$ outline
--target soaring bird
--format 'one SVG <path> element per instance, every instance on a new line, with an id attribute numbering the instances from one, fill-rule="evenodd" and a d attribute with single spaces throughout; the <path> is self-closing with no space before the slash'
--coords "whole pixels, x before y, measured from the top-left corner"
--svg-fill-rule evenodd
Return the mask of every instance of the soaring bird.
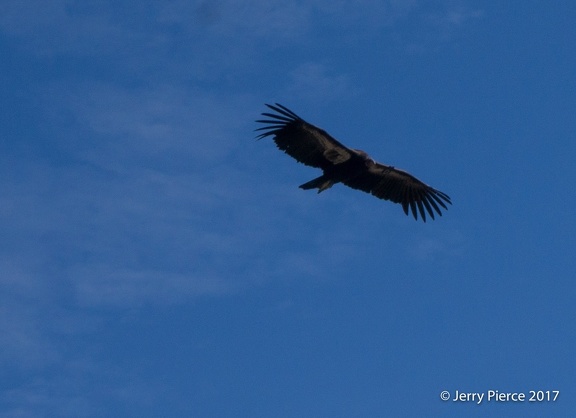
<path id="1" fill-rule="evenodd" d="M 425 223 L 427 212 L 433 220 L 435 213 L 442 215 L 440 207 L 447 209 L 446 203 L 451 204 L 451 200 L 448 195 L 424 183 L 405 171 L 376 162 L 364 151 L 348 148 L 334 138 L 325 131 L 307 122 L 283 105 L 276 103 L 275 105 L 265 104 L 276 113 L 261 113 L 269 119 L 255 121 L 266 125 L 255 130 L 263 132 L 257 136 L 257 140 L 271 135 L 277 147 L 301 163 L 323 170 L 322 175 L 298 187 L 305 189 L 318 189 L 318 194 L 340 182 L 354 189 L 370 193 L 378 198 L 401 204 L 404 212 L 407 216 L 410 211 L 416 221 L 419 213 Z"/>

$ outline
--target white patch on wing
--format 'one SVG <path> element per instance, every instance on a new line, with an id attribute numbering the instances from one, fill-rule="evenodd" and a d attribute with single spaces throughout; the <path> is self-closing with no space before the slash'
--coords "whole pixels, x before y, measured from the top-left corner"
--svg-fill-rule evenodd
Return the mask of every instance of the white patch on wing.
<path id="1" fill-rule="evenodd" d="M 350 159 L 350 155 L 348 152 L 334 148 L 324 151 L 323 155 L 331 162 L 334 164 L 340 164 Z"/>

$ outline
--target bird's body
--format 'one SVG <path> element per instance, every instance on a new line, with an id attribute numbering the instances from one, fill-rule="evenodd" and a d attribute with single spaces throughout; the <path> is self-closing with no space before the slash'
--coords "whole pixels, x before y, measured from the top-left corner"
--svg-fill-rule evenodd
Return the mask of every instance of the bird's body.
<path id="1" fill-rule="evenodd" d="M 426 222 L 426 211 L 434 220 L 434 212 L 442 216 L 439 206 L 447 209 L 445 203 L 452 204 L 449 196 L 425 184 L 405 171 L 378 163 L 363 151 L 348 148 L 332 137 L 325 131 L 307 122 L 282 105 L 266 105 L 277 113 L 264 113 L 262 115 L 273 119 L 256 121 L 268 125 L 257 129 L 265 131 L 257 137 L 258 139 L 272 135 L 277 147 L 303 164 L 322 169 L 323 175 L 300 186 L 304 189 L 317 189 L 321 192 L 340 182 L 352 188 L 364 191 L 382 199 L 401 204 L 405 213 L 408 214 L 410 209 L 415 219 L 420 215 L 423 221 Z"/>
<path id="2" fill-rule="evenodd" d="M 343 161 L 332 165 L 328 165 L 324 170 L 323 175 L 304 184 L 298 187 L 305 189 L 309 189 L 318 188 L 318 192 L 325 190 L 335 184 L 341 182 L 345 184 L 354 180 L 355 177 L 362 173 L 365 168 L 376 163 L 365 153 L 359 150 L 351 150 L 349 157 Z"/>

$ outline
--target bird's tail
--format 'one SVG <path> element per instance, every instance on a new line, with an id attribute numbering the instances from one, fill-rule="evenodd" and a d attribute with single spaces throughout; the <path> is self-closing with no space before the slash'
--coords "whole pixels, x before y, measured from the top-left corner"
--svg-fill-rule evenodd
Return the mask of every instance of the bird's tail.
<path id="1" fill-rule="evenodd" d="M 299 186 L 299 187 L 305 190 L 313 189 L 318 187 L 318 193 L 319 193 L 331 187 L 334 183 L 334 181 L 330 179 L 325 175 L 321 176 Z"/>

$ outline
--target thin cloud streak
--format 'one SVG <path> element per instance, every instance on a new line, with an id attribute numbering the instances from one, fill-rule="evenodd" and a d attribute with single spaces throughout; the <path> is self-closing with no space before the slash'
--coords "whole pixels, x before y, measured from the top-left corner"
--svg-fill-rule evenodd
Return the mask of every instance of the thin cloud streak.
<path id="1" fill-rule="evenodd" d="M 351 84 L 345 75 L 332 74 L 332 72 L 323 65 L 316 63 L 304 63 L 290 72 L 291 84 L 288 86 L 286 96 L 289 97 L 299 96 L 311 101 L 321 100 L 322 101 L 342 99 L 350 96 L 354 94 L 356 89 Z"/>

